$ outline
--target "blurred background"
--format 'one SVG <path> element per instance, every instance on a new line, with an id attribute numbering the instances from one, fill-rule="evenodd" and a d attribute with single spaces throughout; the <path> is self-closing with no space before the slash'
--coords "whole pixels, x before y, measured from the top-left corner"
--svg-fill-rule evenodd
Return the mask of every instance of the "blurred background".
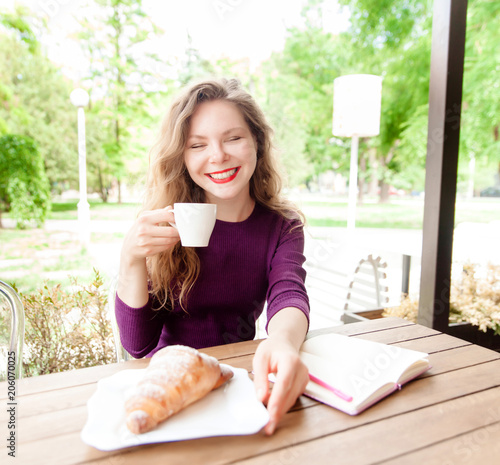
<path id="1" fill-rule="evenodd" d="M 116 274 L 121 241 L 140 208 L 149 151 L 171 97 L 190 80 L 211 76 L 237 77 L 261 105 L 275 131 L 275 145 L 287 176 L 287 193 L 306 213 L 308 254 L 351 271 L 360 258 L 370 252 L 381 256 L 386 263 L 393 305 L 401 301 L 402 256 L 411 256 L 409 293 L 418 295 L 426 159 L 432 12 L 432 0 L 187 0 L 183 1 L 125 0 L 2 0 L 0 14 L 0 278 L 29 293 L 44 284 L 72 286 L 70 276 L 91 283 L 96 269 L 108 280 Z M 471 261 L 481 266 L 500 263 L 498 241 L 500 214 L 499 69 L 500 3 L 487 0 L 469 0 L 468 9 L 454 256 L 459 265 Z M 350 235 L 347 228 L 351 139 L 332 136 L 333 80 L 348 74 L 370 74 L 383 77 L 379 136 L 359 138 L 356 232 Z M 90 238 L 82 244 L 77 205 L 80 199 L 77 109 L 69 99 L 76 87 L 86 90 L 90 101 L 85 105 L 86 195 L 90 206 Z M 449 113 L 449 122 L 454 122 L 456 108 Z M 441 136 L 433 133 L 429 143 Z"/>

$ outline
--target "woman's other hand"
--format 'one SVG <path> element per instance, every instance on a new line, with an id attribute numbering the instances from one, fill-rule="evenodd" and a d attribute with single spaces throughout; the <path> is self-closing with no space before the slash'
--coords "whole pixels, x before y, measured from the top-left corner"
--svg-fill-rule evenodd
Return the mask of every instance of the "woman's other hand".
<path id="1" fill-rule="evenodd" d="M 307 320 L 305 316 L 300 310 L 291 307 L 282 310 L 273 317 L 268 325 L 269 337 L 260 343 L 256 351 L 253 362 L 254 382 L 258 399 L 267 405 L 270 420 L 264 428 L 266 434 L 271 435 L 282 417 L 295 403 L 297 399 L 304 391 L 309 379 L 307 366 L 300 360 L 299 350 L 307 331 Z M 269 389 L 268 374 L 274 373 L 275 381 L 271 390 Z"/>

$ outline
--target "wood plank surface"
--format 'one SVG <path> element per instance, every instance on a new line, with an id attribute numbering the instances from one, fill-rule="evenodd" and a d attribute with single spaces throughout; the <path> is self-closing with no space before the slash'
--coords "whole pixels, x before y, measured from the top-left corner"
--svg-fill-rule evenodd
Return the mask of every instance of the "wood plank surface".
<path id="1" fill-rule="evenodd" d="M 344 325 L 340 326 L 330 327 L 313 330 L 308 333 L 307 338 L 322 334 L 327 334 L 333 332 L 346 335 L 358 335 L 375 332 L 382 330 L 393 329 L 398 329 L 411 326 L 420 326 L 406 320 L 394 317 L 387 317 L 374 320 L 370 320 Z M 436 334 L 440 333 L 436 331 L 429 328 L 429 333 Z"/>
<path id="2" fill-rule="evenodd" d="M 378 463 L 417 449 L 426 448 L 433 444 L 482 427 L 496 428 L 496 424 L 500 421 L 500 388 L 485 391 L 472 396 L 470 401 L 465 402 L 460 398 L 442 403 L 438 412 L 433 406 L 413 411 L 406 415 L 400 415 L 387 421 L 372 423 L 306 442 L 302 441 L 296 445 L 290 447 L 287 452 L 289 457 L 294 457 L 296 463 L 319 463 L 352 464 L 361 465 Z M 240 462 L 244 464 L 267 464 L 279 460 L 281 451 L 276 451 Z M 495 413 L 489 416 L 476 414 L 489 409 Z M 400 460 L 399 464 L 408 462 Z"/>
<path id="3" fill-rule="evenodd" d="M 492 423 L 485 427 L 479 428 L 467 433 L 456 436 L 447 440 L 436 443 L 419 450 L 401 455 L 392 460 L 382 462 L 387 465 L 399 465 L 403 464 L 408 465 L 456 465 L 460 464 L 483 465 L 497 465 L 500 461 L 500 422 Z"/>
<path id="4" fill-rule="evenodd" d="M 250 464 L 317 463 L 343 463 L 434 464 L 476 463 L 497 465 L 500 461 L 500 354 L 448 335 L 396 318 L 386 318 L 314 331 L 308 336 L 333 332 L 386 343 L 429 353 L 432 369 L 390 396 L 359 415 L 351 416 L 302 396 L 282 420 L 275 434 L 269 438 L 262 433 L 252 435 L 208 438 L 136 447 L 112 452 L 102 452 L 84 444 L 79 437 L 87 417 L 86 403 L 95 391 L 97 381 L 124 369 L 144 368 L 149 361 L 140 360 L 23 380 L 23 387 L 17 399 L 18 463 L 91 464 L 200 464 L 245 463 Z M 259 340 L 204 349 L 224 363 L 251 371 L 253 354 Z M 6 418 L 5 409 L 0 414 L 0 420 Z M 0 383 L 0 389 L 6 390 L 6 383 Z M 470 455 L 474 461 L 466 461 Z"/>
<path id="5" fill-rule="evenodd" d="M 471 384 L 469 379 L 464 380 L 458 375 L 461 370 L 455 370 L 450 373 L 416 381 L 405 387 L 399 392 L 386 399 L 357 417 L 352 417 L 320 404 L 288 414 L 288 421 L 281 425 L 279 429 L 286 429 L 286 423 L 293 423 L 298 430 L 306 429 L 307 433 L 302 433 L 303 438 L 311 440 L 318 436 L 330 435 L 352 427 L 376 422 L 382 419 L 397 416 L 404 412 L 415 410 L 426 406 L 431 408 L 442 400 L 449 398 L 460 398 L 467 392 L 464 388 Z M 488 375 L 482 377 L 482 381 L 485 386 L 490 386 L 495 383 L 500 386 L 500 361 L 493 367 L 478 366 Z M 27 454 L 30 450 L 35 455 L 46 439 L 45 433 L 40 439 L 29 444 L 25 443 L 23 449 Z M 74 422 L 70 425 L 65 425 L 65 431 L 75 431 L 71 436 L 78 435 L 83 426 L 77 415 Z M 36 434 L 39 424 L 51 424 L 41 418 L 33 417 L 37 420 L 29 427 L 25 425 L 27 434 Z M 255 443 L 247 437 L 237 439 L 238 451 L 250 441 L 250 450 L 255 450 Z M 279 436 L 275 435 L 271 438 L 264 438 L 259 434 L 259 443 L 264 439 L 264 443 L 273 448 Z M 234 448 L 234 438 L 213 438 L 220 447 L 229 440 Z M 184 443 L 174 443 L 196 448 L 198 441 L 202 441 L 204 448 L 207 440 L 197 440 Z M 433 395 L 428 394 L 425 385 L 433 385 Z M 182 447 L 179 445 L 168 444 L 168 451 Z M 55 439 L 59 444 L 59 439 L 67 437 L 58 435 Z M 141 454 L 141 447 L 132 454 Z M 306 423 L 313 417 L 313 425 Z M 477 388 L 477 384 L 468 390 L 472 391 Z M 440 379 L 439 383 L 433 382 L 434 378 Z M 426 383 L 417 387 L 417 383 Z M 72 454 L 76 452 L 72 446 Z M 170 452 L 165 452 L 170 457 Z M 494 377 L 488 374 L 494 373 Z M 83 452 L 87 446 L 83 446 Z"/>
<path id="6" fill-rule="evenodd" d="M 129 369 L 137 369 L 144 368 L 150 362 L 144 359 L 116 363 L 69 371 L 20 379 L 16 381 L 18 396 L 21 396 L 53 390 L 55 386 L 62 388 L 94 383 L 103 378 L 111 375 L 126 368 Z M 3 385 L 4 383 L 0 383 L 0 388 L 4 393 Z"/>
<path id="7" fill-rule="evenodd" d="M 124 369 L 138 369 L 145 368 L 149 363 L 149 359 L 139 359 L 87 368 L 20 379 L 16 381 L 18 396 L 23 395 L 27 395 L 53 389 L 55 384 L 60 388 L 96 382 L 104 377 L 109 376 Z M 256 341 L 246 341 L 225 346 L 203 349 L 201 351 L 220 359 L 221 362 L 229 358 L 254 356 Z M 0 399 L 6 399 L 7 395 L 7 382 L 0 382 Z"/>

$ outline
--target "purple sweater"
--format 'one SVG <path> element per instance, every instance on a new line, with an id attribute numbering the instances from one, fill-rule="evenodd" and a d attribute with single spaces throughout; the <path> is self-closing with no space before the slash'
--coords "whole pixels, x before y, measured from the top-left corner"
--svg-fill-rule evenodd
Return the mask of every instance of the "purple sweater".
<path id="1" fill-rule="evenodd" d="M 304 236 L 302 227 L 294 227 L 297 223 L 286 220 L 278 214 L 257 204 L 253 212 L 245 221 L 234 223 L 217 220 L 208 247 L 196 249 L 200 259 L 200 274 L 187 298 L 187 315 L 178 304 L 170 311 L 164 309 L 151 310 L 159 305 L 151 299 L 143 308 L 128 307 L 117 295 L 115 309 L 122 343 L 127 352 L 137 358 L 148 356 L 167 345 L 180 344 L 198 348 L 249 340 L 255 338 L 255 322 L 267 302 L 267 322 L 279 311 L 287 306 L 301 309 L 309 320 L 309 303 L 304 283 L 306 273 L 302 266 L 304 259 Z"/>

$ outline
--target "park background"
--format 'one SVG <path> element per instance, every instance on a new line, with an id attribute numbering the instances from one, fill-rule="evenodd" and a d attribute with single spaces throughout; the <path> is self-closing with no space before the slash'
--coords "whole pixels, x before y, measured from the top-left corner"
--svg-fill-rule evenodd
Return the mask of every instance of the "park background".
<path id="1" fill-rule="evenodd" d="M 287 194 L 306 214 L 308 245 L 331 251 L 330 259 L 346 259 L 346 251 L 356 250 L 345 263 L 350 267 L 366 251 L 383 254 L 393 275 L 391 304 L 400 302 L 401 251 L 413 255 L 411 293 L 418 296 L 419 262 L 423 213 L 432 18 L 431 0 L 315 0 L 301 1 L 221 0 L 179 1 L 97 0 L 87 1 L 29 0 L 2 2 L 0 19 L 0 277 L 33 302 L 26 315 L 47 307 L 46 297 L 53 291 L 60 301 L 51 312 L 61 311 L 62 292 L 72 293 L 79 286 L 91 286 L 101 305 L 105 300 L 107 286 L 116 272 L 122 239 L 139 210 L 150 149 L 170 100 L 188 81 L 209 76 L 237 77 L 259 102 L 275 131 L 275 144 L 287 176 Z M 470 260 L 480 267 L 500 264 L 497 242 L 500 214 L 500 163 L 499 120 L 500 108 L 498 44 L 500 40 L 500 4 L 489 0 L 470 0 L 468 10 L 459 166 L 456 209 L 455 260 L 461 266 Z M 355 73 L 383 76 L 380 136 L 360 139 L 356 235 L 346 236 L 350 139 L 332 137 L 333 79 Z M 68 96 L 79 86 L 88 92 L 91 100 L 85 109 L 88 195 L 91 203 L 91 241 L 86 247 L 80 246 L 77 216 L 78 188 L 78 139 L 76 111 Z M 44 331 L 28 320 L 28 338 L 36 338 Z M 51 338 L 62 339 L 66 333 L 53 332 Z"/>

